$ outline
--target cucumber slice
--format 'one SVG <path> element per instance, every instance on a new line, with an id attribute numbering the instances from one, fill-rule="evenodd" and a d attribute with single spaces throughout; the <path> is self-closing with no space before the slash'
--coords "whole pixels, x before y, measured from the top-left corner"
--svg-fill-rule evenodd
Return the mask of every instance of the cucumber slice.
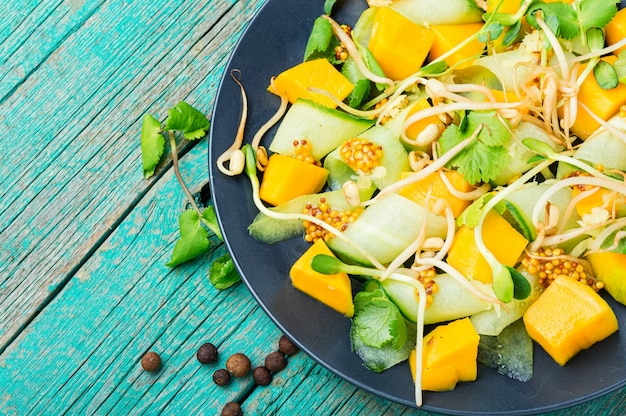
<path id="1" fill-rule="evenodd" d="M 408 154 L 406 150 L 399 140 L 399 136 L 383 125 L 376 125 L 358 135 L 358 137 L 370 140 L 375 144 L 383 147 L 383 154 L 380 165 L 385 170 L 378 168 L 364 175 L 373 181 L 377 188 L 381 189 L 401 179 L 402 177 L 402 172 L 411 170 L 408 160 Z M 340 154 L 338 147 L 327 156 L 324 162 L 324 167 L 329 170 L 328 182 L 330 189 L 339 189 L 347 180 L 354 179 L 357 175 L 343 160 Z M 378 176 L 381 171 L 383 176 Z"/>
<path id="2" fill-rule="evenodd" d="M 306 99 L 298 99 L 290 108 L 285 115 L 268 149 L 272 152 L 292 156 L 296 156 L 293 144 L 294 140 L 306 139 L 312 146 L 311 154 L 316 160 L 320 160 L 344 141 L 357 135 L 372 126 L 374 121 L 356 117 L 341 111 L 323 106 Z"/>
<path id="3" fill-rule="evenodd" d="M 475 296 L 448 274 L 439 274 L 434 278 L 439 288 L 433 296 L 433 301 L 426 309 L 424 318 L 425 324 L 432 324 L 449 321 L 469 316 L 490 309 L 491 305 Z M 386 294 L 398 308 L 407 320 L 416 323 L 419 306 L 419 296 L 414 288 L 408 284 L 390 279 L 386 279 L 381 284 Z"/>
<path id="4" fill-rule="evenodd" d="M 426 237 L 445 237 L 447 230 L 447 223 L 445 218 L 429 211 L 409 199 L 397 194 L 389 194 L 364 210 L 354 223 L 350 224 L 344 234 L 349 240 L 354 242 L 364 249 L 383 264 L 388 264 L 394 259 L 419 236 L 420 228 L 426 215 Z M 349 243 L 334 236 L 327 242 L 330 249 L 344 261 L 366 265 L 370 265 L 368 260 Z"/>
<path id="5" fill-rule="evenodd" d="M 287 220 L 272 218 L 260 212 L 248 227 L 249 234 L 254 238 L 262 242 L 269 244 L 275 243 L 299 236 L 304 235 L 304 228 L 301 220 L 296 219 L 292 220 Z M 342 191 L 338 190 L 316 194 L 300 196 L 286 203 L 270 209 L 275 212 L 284 213 L 302 213 L 307 203 L 317 204 L 320 198 L 325 198 L 327 203 L 335 209 L 342 211 L 353 208 L 346 201 Z M 362 200 L 366 200 L 371 197 L 375 189 L 371 188 L 360 188 L 360 196 Z"/>
<path id="6" fill-rule="evenodd" d="M 444 24 L 458 24 L 482 22 L 482 16 L 484 11 L 480 9 L 474 0 L 440 0 L 436 1 L 428 0 L 396 0 L 389 6 L 399 12 L 409 19 L 419 24 L 429 25 Z"/>

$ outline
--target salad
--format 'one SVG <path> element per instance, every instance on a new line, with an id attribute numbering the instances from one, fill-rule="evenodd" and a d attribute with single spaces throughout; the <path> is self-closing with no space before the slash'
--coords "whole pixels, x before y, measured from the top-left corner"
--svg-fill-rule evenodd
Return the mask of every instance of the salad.
<path id="1" fill-rule="evenodd" d="M 505 374 L 524 381 L 532 376 L 532 340 L 538 343 L 562 366 L 578 352 L 618 331 L 615 315 L 597 293 L 604 290 L 624 304 L 623 243 L 624 166 L 620 156 L 625 149 L 624 57 L 618 51 L 626 44 L 616 1 L 475 3 L 467 0 L 442 1 L 443 9 L 425 7 L 421 0 L 372 2 L 352 29 L 332 19 L 332 2 L 327 2 L 326 14 L 315 21 L 302 64 L 287 69 L 268 82 L 268 92 L 281 96 L 281 109 L 243 148 L 242 134 L 218 162 L 219 169 L 230 176 L 244 171 L 251 180 L 254 199 L 260 213 L 248 229 L 254 238 L 269 243 L 302 236 L 312 245 L 293 266 L 290 274 L 293 285 L 352 319 L 351 343 L 368 368 L 379 372 L 408 359 L 414 374 L 417 404 L 421 405 L 421 390 L 446 390 L 476 378 L 476 362 L 510 369 Z M 491 342 L 514 347 L 492 354 Z M 263 138 L 269 127 L 280 123 L 273 138 Z"/>

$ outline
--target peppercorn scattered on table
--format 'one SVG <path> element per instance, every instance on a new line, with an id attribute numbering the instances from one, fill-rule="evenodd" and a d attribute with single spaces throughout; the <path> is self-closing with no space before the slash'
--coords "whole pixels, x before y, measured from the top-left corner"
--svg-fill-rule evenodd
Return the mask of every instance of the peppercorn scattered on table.
<path id="1" fill-rule="evenodd" d="M 38 1 L 7 0 L 0 3 L 0 179 L 0 415 L 149 414 L 219 414 L 228 403 L 237 402 L 245 415 L 283 415 L 427 414 L 378 397 L 335 376 L 303 353 L 295 351 L 266 358 L 279 349 L 280 330 L 272 323 L 242 283 L 221 292 L 208 283 L 209 264 L 226 252 L 225 246 L 212 236 L 210 251 L 204 258 L 173 268 L 165 267 L 178 236 L 178 217 L 189 201 L 175 179 L 169 152 L 150 180 L 142 177 L 140 137 L 142 115 L 147 113 L 165 116 L 166 109 L 183 100 L 210 115 L 227 59 L 250 20 L 263 4 L 263 0 L 113 1 Z M 200 203 L 209 204 L 206 138 L 178 143 L 181 171 Z M 558 413 L 563 416 L 594 414 L 619 414 L 626 406 L 626 389 L 622 389 Z M 225 369 L 228 358 L 240 352 L 250 359 L 249 375 L 231 378 L 224 387 L 211 380 L 217 370 Z M 275 372 L 253 371 L 268 364 Z"/>

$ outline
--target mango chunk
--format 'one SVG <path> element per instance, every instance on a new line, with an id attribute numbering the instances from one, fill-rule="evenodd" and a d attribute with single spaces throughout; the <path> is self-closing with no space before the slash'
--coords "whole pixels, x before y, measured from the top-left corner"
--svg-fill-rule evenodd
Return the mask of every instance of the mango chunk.
<path id="1" fill-rule="evenodd" d="M 626 105 L 626 85 L 619 83 L 617 87 L 607 90 L 601 88 L 594 78 L 593 74 L 589 74 L 580 87 L 578 94 L 578 104 L 576 120 L 570 129 L 573 133 L 582 139 L 587 139 L 600 125 L 597 121 L 592 118 L 586 110 L 582 108 L 581 104 L 585 105 L 598 117 L 605 121 L 617 114 L 621 106 Z M 612 55 L 601 59 L 614 65 L 617 57 Z M 584 64 L 578 73 L 583 73 L 585 65 Z"/>
<path id="2" fill-rule="evenodd" d="M 437 327 L 423 338 L 422 381 L 422 390 L 437 391 L 444 391 L 453 390 L 458 382 L 476 381 L 477 375 L 477 356 L 480 337 L 467 317 Z M 414 382 L 416 377 L 415 370 L 416 353 L 413 349 L 409 357 L 409 362 Z"/>
<path id="3" fill-rule="evenodd" d="M 494 255 L 501 264 L 512 267 L 516 264 L 520 256 L 528 244 L 528 240 L 516 230 L 502 217 L 494 211 L 490 211 L 484 221 L 482 233 L 485 245 Z M 478 249 L 474 236 L 474 229 L 462 225 L 456 233 L 448 255 L 447 262 L 470 280 L 475 279 L 488 284 L 492 282 L 492 275 L 491 268 Z"/>
<path id="4" fill-rule="evenodd" d="M 411 124 L 406 130 L 407 137 L 414 141 L 419 139 L 422 133 L 430 135 L 428 131 L 424 133 L 425 129 L 430 125 L 433 125 L 439 135 L 442 133 L 446 126 L 435 114 L 421 119 Z M 407 114 L 407 118 L 418 112 L 432 107 L 426 98 L 421 98 L 415 102 Z M 421 150 L 428 151 L 430 150 L 428 146 Z"/>
<path id="5" fill-rule="evenodd" d="M 292 157 L 278 154 L 273 154 L 268 161 L 259 190 L 259 195 L 262 200 L 268 203 L 276 206 L 287 202 L 299 196 L 317 193 L 321 190 L 325 183 L 328 176 L 328 170 L 322 167 L 296 159 Z"/>
<path id="6" fill-rule="evenodd" d="M 603 207 L 610 212 L 614 209 L 619 210 L 626 204 L 626 197 L 623 196 L 607 189 L 599 189 L 599 190 L 577 202 L 575 207 L 577 212 L 581 217 L 585 214 L 591 213 L 592 209 L 596 207 Z M 572 188 L 572 197 L 574 198 L 582 192 L 579 187 L 576 186 Z"/>
<path id="7" fill-rule="evenodd" d="M 429 59 L 433 60 L 448 52 L 464 41 L 471 37 L 483 27 L 483 23 L 468 23 L 465 24 L 430 25 L 430 29 L 435 35 L 433 43 L 430 50 Z M 460 68 L 468 66 L 474 62 L 471 58 L 480 56 L 484 49 L 484 44 L 475 38 L 471 41 L 450 55 L 444 60 L 451 66 L 459 64 Z"/>
<path id="8" fill-rule="evenodd" d="M 626 8 L 619 10 L 617 14 L 613 18 L 605 27 L 605 36 L 607 45 L 612 45 L 620 41 L 626 37 Z M 619 55 L 620 51 L 626 50 L 626 46 L 623 46 L 612 53 Z"/>
<path id="9" fill-rule="evenodd" d="M 329 275 L 322 274 L 315 271 L 311 268 L 311 262 L 314 257 L 319 254 L 333 255 L 331 251 L 326 245 L 323 240 L 319 239 L 296 261 L 290 270 L 290 276 L 293 286 L 335 310 L 348 317 L 354 316 L 354 309 L 350 279 L 346 273 L 341 273 Z"/>
<path id="10" fill-rule="evenodd" d="M 563 276 L 558 276 L 550 285 L 526 311 L 523 318 L 526 329 L 531 338 L 537 342 L 559 365 L 563 366 L 580 351 L 588 348 L 607 337 L 618 330 L 618 321 L 610 306 L 589 286 L 576 280 Z"/>
<path id="11" fill-rule="evenodd" d="M 299 64 L 282 72 L 274 79 L 274 83 L 268 87 L 268 91 L 278 95 L 286 95 L 289 102 L 292 104 L 299 98 L 309 99 L 317 103 L 331 108 L 335 108 L 336 104 L 330 97 L 307 90 L 312 87 L 327 91 L 341 101 L 346 98 L 355 86 L 327 60 L 323 58 L 314 60 L 308 61 Z"/>
<path id="12" fill-rule="evenodd" d="M 604 285 L 605 290 L 617 301 L 626 305 L 626 254 L 610 252 L 598 252 L 587 255 L 586 259 L 591 263 L 595 275 Z"/>
<path id="13" fill-rule="evenodd" d="M 422 206 L 426 206 L 426 201 L 428 197 L 428 209 L 436 213 L 443 214 L 435 211 L 440 200 L 445 200 L 450 206 L 455 218 L 463 212 L 469 205 L 471 201 L 461 199 L 452 194 L 437 171 L 421 180 L 405 187 L 399 191 L 400 195 L 407 197 Z M 455 171 L 447 171 L 443 173 L 454 188 L 461 192 L 469 192 L 474 189 L 471 184 L 464 180 L 463 175 Z M 403 172 L 402 179 L 416 173 Z"/>
<path id="14" fill-rule="evenodd" d="M 413 74 L 419 70 L 428 54 L 435 36 L 433 32 L 421 25 L 415 23 L 389 7 L 379 7 L 375 14 L 371 35 L 368 45 L 369 49 L 382 69 L 386 76 L 394 80 L 401 80 Z"/>

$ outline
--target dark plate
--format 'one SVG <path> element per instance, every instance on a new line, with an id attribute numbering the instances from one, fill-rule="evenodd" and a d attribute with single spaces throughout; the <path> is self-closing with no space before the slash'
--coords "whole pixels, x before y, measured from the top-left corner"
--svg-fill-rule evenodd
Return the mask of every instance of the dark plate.
<path id="1" fill-rule="evenodd" d="M 247 227 L 258 212 L 252 201 L 249 181 L 242 175 L 236 178 L 226 177 L 214 168 L 216 159 L 232 142 L 239 122 L 241 103 L 239 89 L 229 76 L 230 69 L 240 69 L 249 100 L 249 112 L 246 134 L 247 143 L 264 122 L 272 116 L 279 104 L 279 99 L 266 91 L 270 78 L 301 61 L 308 36 L 314 19 L 323 13 L 324 0 L 269 0 L 254 19 L 241 39 L 225 71 L 213 113 L 209 154 L 212 194 L 227 246 L 247 286 L 261 306 L 282 331 L 297 343 L 308 355 L 337 375 L 355 385 L 390 400 L 409 406 L 415 406 L 413 388 L 408 364 L 404 363 L 379 374 L 366 370 L 358 356 L 351 352 L 349 338 L 350 320 L 335 312 L 292 287 L 288 274 L 290 267 L 308 245 L 300 238 L 273 245 L 260 244 L 248 235 Z M 559 366 L 536 345 L 535 350 L 535 376 L 527 383 L 514 381 L 488 368 L 480 367 L 477 382 L 459 384 L 454 391 L 442 393 L 425 392 L 423 409 L 437 412 L 462 415 L 493 414 L 520 415 L 551 411 L 585 402 L 626 385 L 626 331 L 620 331 L 587 351 L 581 352 L 564 367 Z M 366 5 L 365 0 L 338 2 L 333 15 L 342 23 L 353 24 Z M 621 326 L 626 327 L 626 308 L 609 300 L 617 314 Z M 266 144 L 273 136 L 273 129 L 266 137 Z"/>

